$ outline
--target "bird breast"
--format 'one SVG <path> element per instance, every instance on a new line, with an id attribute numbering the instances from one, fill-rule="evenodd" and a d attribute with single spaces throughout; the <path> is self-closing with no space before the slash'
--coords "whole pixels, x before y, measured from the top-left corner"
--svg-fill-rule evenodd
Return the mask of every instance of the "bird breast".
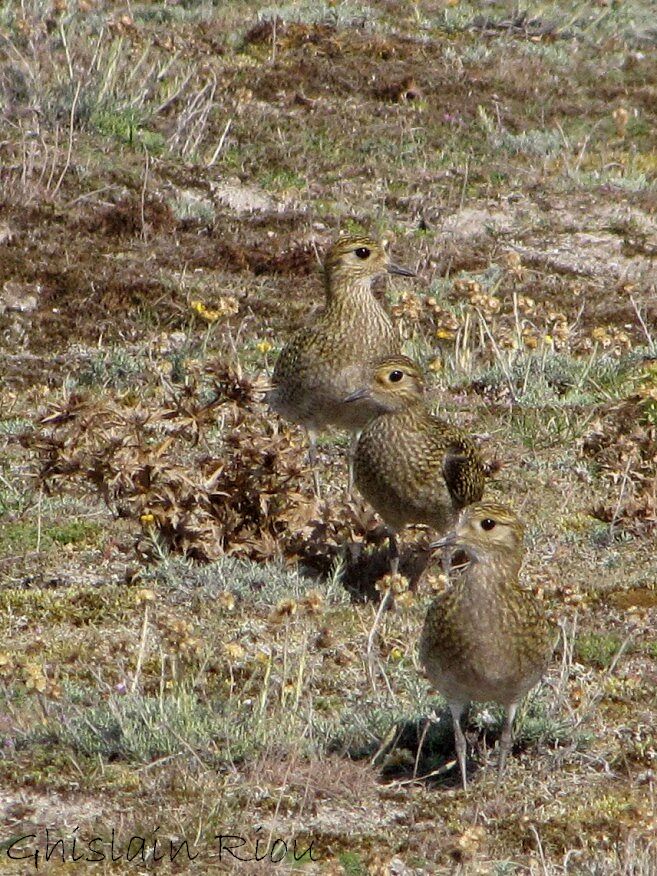
<path id="1" fill-rule="evenodd" d="M 433 684 L 445 695 L 467 700 L 494 701 L 507 705 L 518 700 L 537 683 L 546 667 L 551 649 L 551 639 L 545 617 L 534 599 L 516 584 L 489 580 L 486 586 L 472 586 L 472 580 L 458 584 L 437 598 L 429 608 L 421 640 L 420 657 Z"/>
<path id="2" fill-rule="evenodd" d="M 410 523 L 423 523 L 442 530 L 451 519 L 453 510 L 450 496 L 442 474 L 443 455 L 431 431 L 432 422 L 421 415 L 422 408 L 399 413 L 382 415 L 370 423 L 360 436 L 355 457 L 354 473 L 357 487 L 389 525 L 398 529 Z"/>

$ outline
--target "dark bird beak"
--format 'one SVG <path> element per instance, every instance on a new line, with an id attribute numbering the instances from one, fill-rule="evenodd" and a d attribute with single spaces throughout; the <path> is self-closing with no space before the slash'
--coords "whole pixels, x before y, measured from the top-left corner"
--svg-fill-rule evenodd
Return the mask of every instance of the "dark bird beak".
<path id="1" fill-rule="evenodd" d="M 441 550 L 442 554 L 441 563 L 443 574 L 449 578 L 454 550 L 458 543 L 458 537 L 456 532 L 452 531 L 441 539 L 430 544 L 430 549 L 435 550 Z"/>
<path id="2" fill-rule="evenodd" d="M 360 388 L 344 398 L 343 402 L 346 403 L 370 398 L 370 392 L 368 388 Z"/>
<path id="3" fill-rule="evenodd" d="M 397 265 L 393 263 L 387 263 L 387 269 L 388 273 L 403 276 L 412 277 L 416 276 L 416 272 L 404 267 Z"/>
<path id="4" fill-rule="evenodd" d="M 458 544 L 458 537 L 456 532 L 450 532 L 441 539 L 434 542 L 429 545 L 430 550 L 436 550 L 454 547 Z"/>

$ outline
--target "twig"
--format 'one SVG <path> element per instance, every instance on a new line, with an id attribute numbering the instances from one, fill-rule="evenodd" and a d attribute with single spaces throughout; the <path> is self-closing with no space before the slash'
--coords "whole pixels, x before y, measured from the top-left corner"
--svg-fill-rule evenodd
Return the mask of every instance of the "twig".
<path id="1" fill-rule="evenodd" d="M 459 210 L 462 210 L 464 206 L 466 198 L 466 193 L 467 185 L 469 177 L 469 156 L 466 159 L 464 175 L 463 184 L 461 189 L 461 193 L 459 206 Z"/>
<path id="2" fill-rule="evenodd" d="M 186 740 L 164 719 L 162 719 L 162 723 L 167 729 L 176 739 L 180 744 L 184 746 L 191 755 L 196 761 L 204 772 L 207 768 L 206 764 L 201 759 L 197 753 L 192 747 L 187 740 Z"/>
<path id="3" fill-rule="evenodd" d="M 81 195 L 64 204 L 64 209 L 69 209 L 79 203 L 87 200 L 103 192 L 113 190 L 117 188 L 117 186 L 113 184 L 104 186 Z M 108 205 L 109 205 L 109 202 L 102 202 Z"/>
<path id="4" fill-rule="evenodd" d="M 73 82 L 74 78 L 74 71 L 65 31 L 63 24 L 60 23 L 59 31 L 62 44 L 64 48 L 66 60 L 68 68 L 69 76 L 70 81 Z"/>
<path id="5" fill-rule="evenodd" d="M 367 655 L 367 661 L 368 675 L 372 689 L 376 694 L 376 688 L 374 672 L 374 645 L 375 639 L 383 614 L 387 607 L 389 599 L 391 595 L 391 590 L 389 587 L 386 591 L 381 601 L 371 629 L 368 636 L 366 653 Z"/>
<path id="6" fill-rule="evenodd" d="M 145 199 L 149 173 L 150 161 L 150 155 L 147 149 L 145 149 L 145 163 L 143 180 L 141 189 L 140 204 L 141 236 L 143 240 L 146 241 L 147 237 L 145 215 Z"/>
<path id="7" fill-rule="evenodd" d="M 145 603 L 144 608 L 144 614 L 141 633 L 139 650 L 137 660 L 135 671 L 131 686 L 131 693 L 135 693 L 138 684 L 146 648 L 147 635 L 148 631 L 148 603 Z"/>
<path id="8" fill-rule="evenodd" d="M 541 867 L 545 876 L 548 876 L 548 872 L 544 852 L 541 841 L 540 836 L 537 829 L 533 823 L 529 825 L 531 831 L 534 835 L 541 865 Z"/>
<path id="9" fill-rule="evenodd" d="M 484 316 L 479 308 L 475 308 L 479 321 L 490 341 L 497 359 L 507 381 L 509 388 L 512 404 L 516 404 L 516 399 L 512 377 L 507 365 L 504 360 L 504 357 L 492 333 Z"/>
<path id="10" fill-rule="evenodd" d="M 622 478 L 621 487 L 616 507 L 609 526 L 608 541 L 610 542 L 613 540 L 614 530 L 620 516 L 623 502 L 627 486 L 630 482 L 629 475 L 629 471 L 633 460 L 631 456 L 627 461 Z"/>
<path id="11" fill-rule="evenodd" d="M 626 650 L 635 635 L 635 631 L 633 630 L 628 633 L 616 652 L 607 670 L 601 680 L 596 690 L 591 697 L 580 715 L 576 720 L 572 730 L 576 730 L 581 725 L 596 706 L 599 701 L 602 697 L 604 692 L 604 685 L 607 680 L 614 672 L 620 658 Z"/>
<path id="12" fill-rule="evenodd" d="M 39 494 L 37 502 L 37 532 L 36 551 L 38 554 L 40 550 L 42 531 L 42 522 L 41 505 L 43 490 L 42 486 L 39 491 Z"/>
<path id="13" fill-rule="evenodd" d="M 219 142 L 214 152 L 207 165 L 209 167 L 213 165 L 221 152 L 225 142 L 227 136 L 231 128 L 233 119 L 231 117 L 227 122 L 219 141 Z"/>
<path id="14" fill-rule="evenodd" d="M 410 779 L 400 781 L 395 783 L 396 786 L 400 787 L 421 782 L 434 777 L 448 773 L 457 765 L 457 759 L 452 759 L 444 764 L 439 768 L 421 776 L 414 777 Z"/>
<path id="15" fill-rule="evenodd" d="M 417 773 L 422 750 L 430 724 L 431 724 L 433 716 L 427 716 L 418 745 L 414 764 L 413 775 L 414 780 L 417 776 Z"/>
<path id="16" fill-rule="evenodd" d="M 643 316 L 637 303 L 631 295 L 630 300 L 635 311 L 637 318 L 646 337 L 651 353 L 654 353 L 656 349 L 656 344 L 650 332 Z"/>
<path id="17" fill-rule="evenodd" d="M 62 184 L 64 178 L 70 166 L 73 144 L 73 134 L 74 130 L 75 114 L 80 93 L 82 83 L 78 81 L 70 112 L 69 135 L 67 154 L 64 167 L 54 189 L 51 194 L 52 199 L 56 196 Z"/>
<path id="18" fill-rule="evenodd" d="M 60 128 L 59 124 L 55 124 L 55 135 L 52 158 L 50 171 L 47 183 L 46 184 L 46 191 L 50 191 L 50 190 L 56 169 L 57 158 L 59 149 L 59 140 Z M 44 163 L 44 170 L 47 163 L 47 159 Z"/>

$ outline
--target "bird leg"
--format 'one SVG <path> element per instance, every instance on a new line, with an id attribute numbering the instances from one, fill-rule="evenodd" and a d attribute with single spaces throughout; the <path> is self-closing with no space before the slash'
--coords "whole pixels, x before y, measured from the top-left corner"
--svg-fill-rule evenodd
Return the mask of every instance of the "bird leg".
<path id="1" fill-rule="evenodd" d="M 463 791 L 467 790 L 466 755 L 466 741 L 465 736 L 461 727 L 461 717 L 464 710 L 464 703 L 450 703 L 449 706 L 452 715 L 454 731 L 455 747 L 461 775 Z"/>
<path id="2" fill-rule="evenodd" d="M 318 469 L 317 444 L 317 434 L 315 430 L 307 427 L 307 432 L 309 444 L 308 457 L 310 465 L 312 470 L 314 489 L 317 500 L 321 500 L 321 488 Z"/>
<path id="3" fill-rule="evenodd" d="M 400 553 L 396 534 L 394 530 L 388 529 L 389 550 L 390 572 L 391 575 L 395 575 L 398 573 Z"/>
<path id="4" fill-rule="evenodd" d="M 513 739 L 513 733 L 512 728 L 517 706 L 515 703 L 507 707 L 505 711 L 505 716 L 500 741 L 500 748 L 498 768 L 498 788 L 501 783 L 502 777 L 505 767 L 507 756 L 511 750 Z"/>

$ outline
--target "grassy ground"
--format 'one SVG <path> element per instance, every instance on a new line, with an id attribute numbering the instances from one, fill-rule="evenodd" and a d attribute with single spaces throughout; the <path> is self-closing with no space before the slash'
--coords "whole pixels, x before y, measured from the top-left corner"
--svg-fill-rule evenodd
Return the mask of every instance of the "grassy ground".
<path id="1" fill-rule="evenodd" d="M 112 829 L 121 866 L 144 872 L 158 837 L 162 871 L 258 873 L 276 861 L 279 872 L 653 875 L 657 870 L 655 792 L 656 724 L 657 320 L 655 256 L 657 252 L 657 33 L 649 0 L 514 4 L 503 2 L 303 2 L 276 7 L 254 2 L 143 4 L 27 0 L 0 8 L 0 611 L 0 872 L 25 873 L 62 867 L 58 838 L 82 872 L 108 872 Z M 410 353 L 428 367 L 436 406 L 481 437 L 483 453 L 501 464 L 489 493 L 519 508 L 528 524 L 526 574 L 563 632 L 546 682 L 525 702 L 517 723 L 517 745 L 501 792 L 494 776 L 497 709 L 477 704 L 469 718 L 472 778 L 467 794 L 457 787 L 449 720 L 417 669 L 416 640 L 436 576 L 423 550 L 428 533 L 408 532 L 401 566 L 415 585 L 383 619 L 375 666 L 365 658 L 385 564 L 383 532 L 373 512 L 345 494 L 345 439 L 327 435 L 321 446 L 326 499 L 315 502 L 302 433 L 272 419 L 258 393 L 287 334 L 322 307 L 318 256 L 339 230 L 393 231 L 395 260 L 418 269 L 417 281 L 398 281 L 386 292 Z"/>

